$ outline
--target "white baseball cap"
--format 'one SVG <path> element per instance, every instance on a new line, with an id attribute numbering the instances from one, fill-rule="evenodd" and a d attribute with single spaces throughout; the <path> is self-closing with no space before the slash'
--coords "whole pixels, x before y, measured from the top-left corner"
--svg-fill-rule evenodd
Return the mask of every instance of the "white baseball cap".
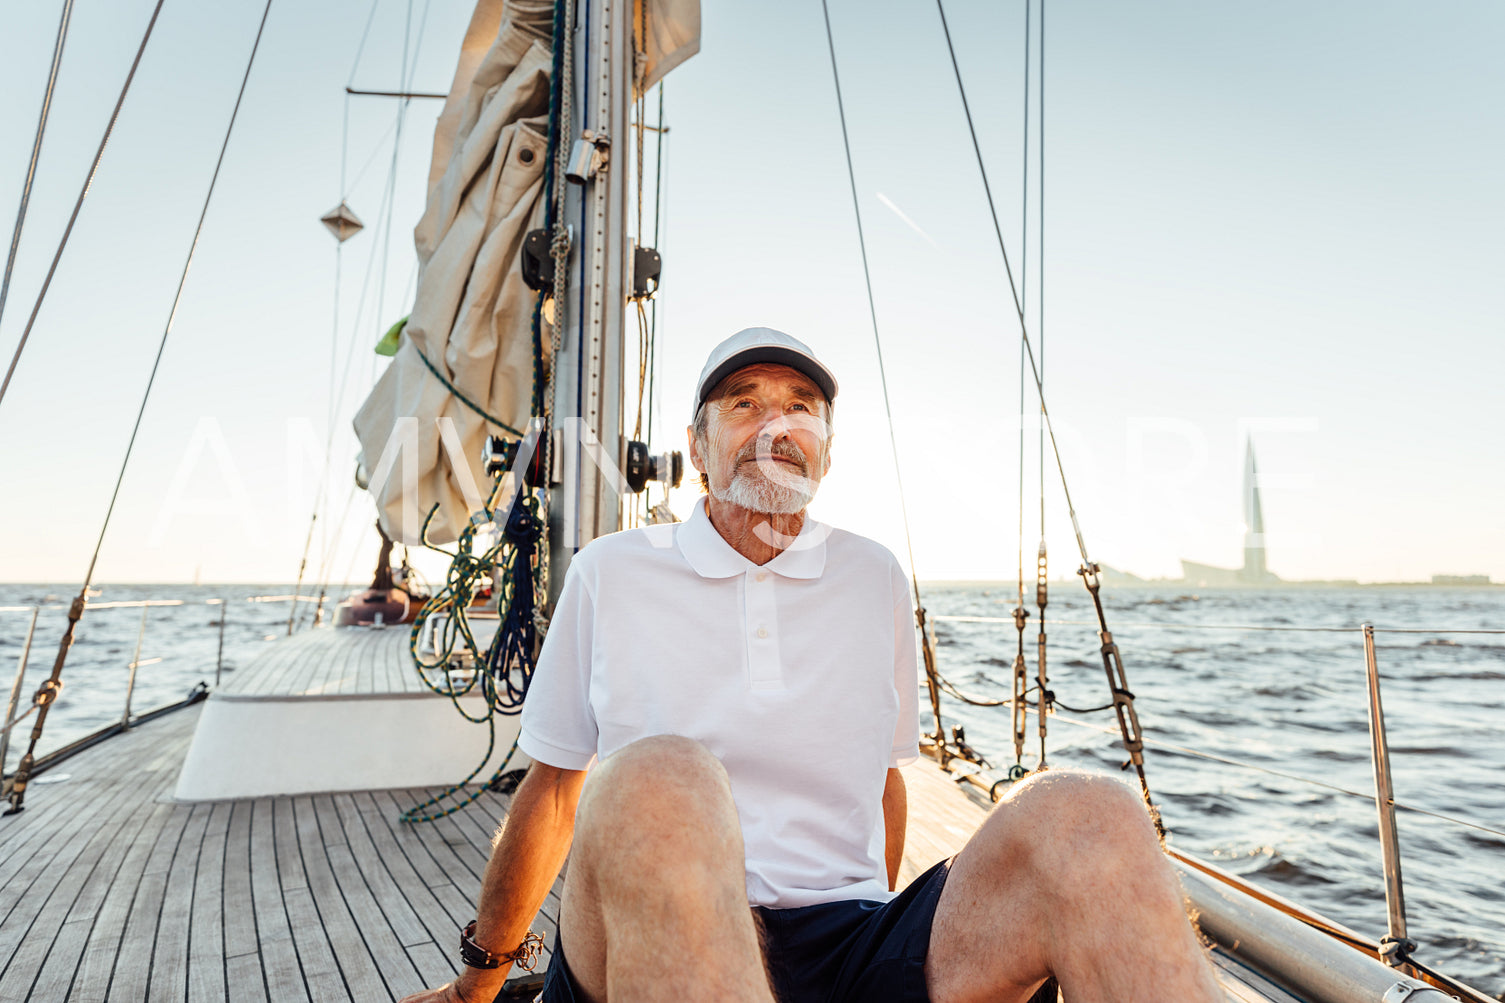
<path id="1" fill-rule="evenodd" d="M 833 402 L 839 388 L 835 377 L 804 343 L 780 331 L 762 327 L 755 327 L 742 330 L 723 341 L 712 350 L 699 379 L 691 420 L 719 383 L 736 370 L 758 363 L 770 363 L 788 366 L 809 377 L 823 393 L 829 402 Z"/>

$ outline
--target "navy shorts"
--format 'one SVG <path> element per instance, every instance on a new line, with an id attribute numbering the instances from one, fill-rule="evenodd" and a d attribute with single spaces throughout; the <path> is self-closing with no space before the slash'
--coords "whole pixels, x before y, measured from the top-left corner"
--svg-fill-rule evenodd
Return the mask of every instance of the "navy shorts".
<path id="1" fill-rule="evenodd" d="M 891 901 L 848 900 L 790 909 L 753 908 L 762 925 L 766 960 L 776 997 L 782 1003 L 929 1003 L 924 971 L 934 913 L 951 864 L 948 859 L 929 869 Z M 557 936 L 541 998 L 542 1003 L 582 1003 Z"/>

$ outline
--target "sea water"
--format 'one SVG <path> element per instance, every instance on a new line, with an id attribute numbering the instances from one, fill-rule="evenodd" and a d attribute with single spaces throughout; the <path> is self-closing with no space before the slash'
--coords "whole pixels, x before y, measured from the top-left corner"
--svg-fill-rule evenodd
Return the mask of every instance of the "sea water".
<path id="1" fill-rule="evenodd" d="M 1104 600 L 1147 742 L 1146 776 L 1175 848 L 1213 862 L 1377 940 L 1386 932 L 1386 907 L 1371 764 L 1362 622 L 1374 622 L 1396 798 L 1409 930 L 1421 959 L 1505 1000 L 1505 675 L 1505 635 L 1447 632 L 1505 628 L 1505 588 L 1356 588 L 1201 591 L 1168 587 L 1109 590 Z M 253 596 L 292 591 L 268 586 L 107 586 L 94 602 L 180 598 L 182 605 L 148 607 L 140 657 L 138 670 L 132 702 L 135 712 L 181 700 L 194 684 L 236 671 L 288 630 L 289 602 L 247 602 Z M 1010 695 L 1018 636 L 1011 619 L 1015 585 L 937 584 L 922 589 L 936 624 L 940 672 L 961 692 L 990 700 Z M 143 611 L 131 607 L 91 609 L 82 622 L 39 750 L 44 752 L 119 720 Z M 1089 597 L 1079 583 L 1052 585 L 1047 613 L 1049 685 L 1061 705 L 1088 711 L 1109 701 Z M 1048 764 L 1104 771 L 1131 781 L 1112 711 L 1078 713 L 1059 708 L 1048 720 Z M 41 606 L 21 707 L 51 669 L 71 593 L 58 587 L 2 585 L 0 606 Z M 945 726 L 963 725 L 967 741 L 1003 770 L 1015 762 L 1010 709 L 975 707 L 944 697 Z M 28 614 L 0 612 L 0 706 L 8 699 Z M 30 719 L 16 729 L 5 769 L 12 770 L 29 737 Z M 1037 720 L 1030 715 L 1022 766 L 1038 763 Z M 1026 626 L 1025 650 L 1033 680 L 1038 616 Z M 921 725 L 933 728 L 927 706 Z"/>

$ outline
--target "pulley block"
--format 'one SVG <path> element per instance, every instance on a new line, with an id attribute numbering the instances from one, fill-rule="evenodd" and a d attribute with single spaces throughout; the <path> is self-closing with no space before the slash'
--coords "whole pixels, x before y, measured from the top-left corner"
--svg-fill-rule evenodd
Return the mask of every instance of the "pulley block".
<path id="1" fill-rule="evenodd" d="M 652 247 L 636 247 L 634 251 L 633 286 L 632 299 L 652 299 L 658 289 L 662 266 L 661 255 Z"/>

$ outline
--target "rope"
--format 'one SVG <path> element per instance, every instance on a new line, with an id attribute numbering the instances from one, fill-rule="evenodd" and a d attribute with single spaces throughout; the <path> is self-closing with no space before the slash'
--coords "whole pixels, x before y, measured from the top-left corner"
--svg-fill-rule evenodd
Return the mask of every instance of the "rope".
<path id="1" fill-rule="evenodd" d="M 107 124 L 88 173 L 80 190 L 69 218 L 4 378 L 0 383 L 0 402 L 2 402 L 46 296 L 83 204 L 93 184 L 106 147 L 110 139 L 125 99 L 154 28 L 164 0 L 157 1 Z"/>
<path id="2" fill-rule="evenodd" d="M 429 822 L 447 816 L 474 802 L 507 771 L 517 747 L 515 739 L 506 757 L 487 782 L 458 800 L 456 795 L 482 771 L 495 749 L 495 716 L 519 714 L 532 678 L 537 637 L 533 614 L 535 590 L 533 559 L 544 532 L 538 498 L 526 493 L 510 508 L 506 528 L 495 544 L 477 556 L 472 552 L 482 521 L 473 519 L 460 534 L 444 586 L 427 600 L 414 621 L 409 640 L 411 656 L 424 684 L 433 692 L 449 697 L 461 716 L 472 723 L 487 723 L 488 745 L 476 768 L 460 781 L 403 813 L 403 822 Z M 478 644 L 468 618 L 468 610 L 483 593 L 496 567 L 506 568 L 495 606 L 503 621 L 484 652 Z M 427 672 L 451 666 L 461 645 L 477 669 L 469 681 L 458 686 L 447 675 L 442 686 L 429 679 Z M 449 613 L 443 631 L 433 631 L 434 660 L 425 660 L 418 651 L 424 623 L 438 613 Z M 472 716 L 459 701 L 478 688 L 487 708 L 484 716 Z M 493 506 L 502 483 L 500 479 L 482 512 L 492 522 L 498 514 Z M 424 545 L 442 553 L 450 553 L 427 543 L 427 527 L 438 508 L 433 506 L 423 528 Z M 438 812 L 426 812 L 446 801 L 453 801 Z M 526 468 L 528 456 L 519 460 L 519 473 Z"/>
<path id="3" fill-rule="evenodd" d="M 521 437 L 524 433 L 488 413 L 468 397 L 440 372 L 417 345 L 413 342 L 414 351 L 433 375 L 462 403 L 475 413 L 487 421 L 514 435 Z"/>
<path id="4" fill-rule="evenodd" d="M 659 241 L 663 183 L 663 158 L 664 136 L 667 130 L 664 124 L 664 85 L 661 79 L 657 85 L 658 95 L 657 124 L 655 154 L 655 173 L 653 231 L 653 247 L 662 251 Z M 652 442 L 653 420 L 653 404 L 656 399 L 655 394 L 657 359 L 657 325 L 658 303 L 656 296 L 650 303 L 648 382 L 648 395 L 649 401 L 646 433 L 648 437 L 645 441 Z"/>
<path id="5" fill-rule="evenodd" d="M 32 187 L 41 150 L 66 38 L 74 0 L 64 0 L 56 41 L 47 79 L 34 142 L 23 183 L 22 192 L 3 278 L 0 282 L 0 319 L 2 319 L 28 208 Z"/>

